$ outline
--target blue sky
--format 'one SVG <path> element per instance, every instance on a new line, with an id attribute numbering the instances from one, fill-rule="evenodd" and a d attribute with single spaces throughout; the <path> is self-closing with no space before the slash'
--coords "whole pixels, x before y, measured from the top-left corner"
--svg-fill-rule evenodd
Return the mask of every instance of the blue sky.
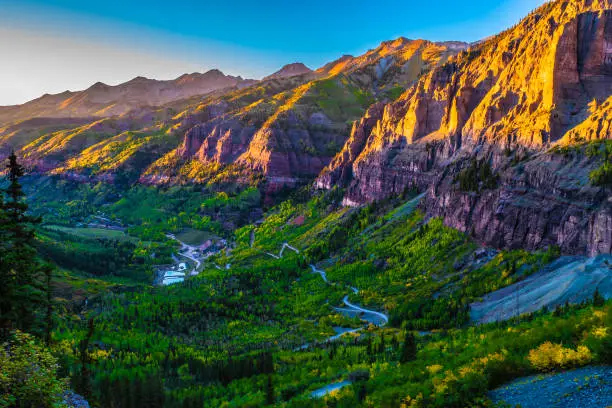
<path id="1" fill-rule="evenodd" d="M 161 79 L 174 78 L 185 72 L 205 71 L 216 67 L 226 73 L 259 79 L 287 63 L 301 61 L 313 69 L 344 54 L 360 54 L 384 41 L 401 36 L 439 41 L 444 40 L 474 41 L 498 32 L 515 23 L 540 4 L 543 0 L 474 0 L 454 1 L 440 0 L 436 2 L 400 0 L 354 1 L 313 0 L 300 2 L 273 0 L 248 1 L 236 0 L 196 1 L 58 0 L 44 1 L 22 0 L 0 0 L 0 52 L 4 62 L 0 66 L 0 105 L 22 103 L 43 94 L 82 89 L 98 81 L 114 84 L 126 81 L 138 75 Z"/>

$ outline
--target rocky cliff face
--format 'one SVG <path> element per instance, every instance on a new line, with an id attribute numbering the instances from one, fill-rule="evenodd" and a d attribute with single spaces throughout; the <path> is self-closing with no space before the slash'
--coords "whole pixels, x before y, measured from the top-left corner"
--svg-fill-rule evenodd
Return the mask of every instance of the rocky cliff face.
<path id="1" fill-rule="evenodd" d="M 484 242 L 502 247 L 540 248 L 558 244 L 566 253 L 592 253 L 611 252 L 610 218 L 612 214 L 609 190 L 588 184 L 588 173 L 601 163 L 597 159 L 560 157 L 547 151 L 552 146 L 610 137 L 610 96 L 612 92 L 612 69 L 610 52 L 612 41 L 612 14 L 610 1 L 573 0 L 551 2 L 536 10 L 516 26 L 460 53 L 424 76 L 395 102 L 373 109 L 353 127 L 351 136 L 341 151 L 315 182 L 319 187 L 328 188 L 349 178 L 345 204 L 356 204 L 379 199 L 414 186 L 429 192 L 423 206 L 431 216 L 444 216 L 447 224 L 473 234 Z M 474 157 L 485 160 L 499 177 L 498 187 L 475 193 L 462 192 L 457 187 L 456 176 Z M 523 163 L 524 157 L 532 157 Z"/>
<path id="2" fill-rule="evenodd" d="M 265 175 L 274 189 L 286 185 L 294 185 L 304 177 L 311 179 L 328 163 L 344 141 L 346 118 L 342 115 L 338 118 L 330 119 L 316 104 L 318 92 L 316 83 L 307 82 L 311 79 L 308 75 L 296 75 L 263 81 L 258 87 L 225 95 L 201 105 L 195 123 L 188 126 L 180 146 L 173 152 L 174 158 L 163 158 L 147 170 L 148 175 L 164 172 L 168 162 L 175 161 L 175 166 L 192 167 L 194 162 L 207 169 L 228 166 L 238 167 L 246 171 Z M 358 113 L 353 113 L 355 119 L 361 113 L 361 106 L 354 96 L 352 100 L 347 101 L 345 108 L 358 108 Z M 174 169 L 175 176 L 186 172 Z"/>
<path id="3" fill-rule="evenodd" d="M 429 186 L 424 205 L 430 216 L 443 216 L 446 224 L 472 235 L 487 244 L 502 248 L 534 250 L 556 245 L 565 253 L 594 255 L 612 252 L 612 201 L 609 190 L 593 186 L 589 183 L 588 174 L 601 163 L 588 157 L 580 149 L 564 153 L 543 152 L 521 159 L 516 156 L 510 158 L 492 151 L 485 152 L 483 159 L 498 160 L 497 187 L 474 192 L 460 191 L 455 180 L 459 169 L 465 166 L 465 161 L 459 161 L 450 166 Z"/>
<path id="4" fill-rule="evenodd" d="M 341 152 L 335 156 L 331 163 L 324 169 L 316 180 L 316 184 L 318 188 L 323 188 L 330 189 L 338 182 L 345 184 L 352 179 L 352 164 L 364 148 L 367 138 L 372 132 L 373 128 L 377 123 L 384 107 L 383 102 L 378 102 L 370 107 L 362 118 L 358 121 L 354 122 L 349 138 L 346 142 Z"/>
<path id="5" fill-rule="evenodd" d="M 349 130 L 347 124 L 356 119 L 364 112 L 367 105 L 378 98 L 383 100 L 391 86 L 399 87 L 407 85 L 417 79 L 420 74 L 443 62 L 467 46 L 462 43 L 437 44 L 421 40 L 414 41 L 402 38 L 387 42 L 359 57 L 346 57 L 327 65 L 313 73 L 301 65 L 291 64 L 269 78 L 291 78 L 304 81 L 301 85 L 242 108 L 239 115 L 225 116 L 198 128 L 198 142 L 193 143 L 193 134 L 189 133 L 183 146 L 190 146 L 191 155 L 195 154 L 194 146 L 199 146 L 198 157 L 200 161 L 228 164 L 234 163 L 265 175 L 272 189 L 282 186 L 292 186 L 300 182 L 312 179 L 328 164 L 344 141 Z M 243 116 L 256 109 L 263 123 L 245 123 Z M 228 152 L 225 156 L 218 152 Z"/>

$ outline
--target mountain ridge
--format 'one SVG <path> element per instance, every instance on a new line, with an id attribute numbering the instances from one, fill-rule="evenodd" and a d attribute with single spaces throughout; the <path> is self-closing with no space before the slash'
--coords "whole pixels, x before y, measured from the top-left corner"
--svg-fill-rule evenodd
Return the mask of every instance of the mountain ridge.
<path id="1" fill-rule="evenodd" d="M 94 116 L 105 117 L 123 114 L 140 106 L 159 106 L 179 100 L 199 95 L 203 95 L 226 88 L 250 86 L 257 81 L 223 74 L 220 70 L 213 69 L 203 73 L 184 74 L 172 80 L 161 80 L 151 79 L 139 76 L 117 85 L 108 85 L 101 82 L 96 82 L 86 89 L 79 91 L 66 91 L 56 94 L 47 94 L 20 105 L 0 106 L 0 122 L 7 123 L 34 117 L 83 117 Z"/>

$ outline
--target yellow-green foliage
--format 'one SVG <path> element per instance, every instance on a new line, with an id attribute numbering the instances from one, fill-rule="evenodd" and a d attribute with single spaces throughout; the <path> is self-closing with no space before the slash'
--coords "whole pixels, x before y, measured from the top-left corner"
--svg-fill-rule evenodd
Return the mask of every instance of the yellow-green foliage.
<path id="1" fill-rule="evenodd" d="M 115 134 L 117 130 L 117 121 L 111 118 L 106 118 L 72 129 L 62 130 L 44 135 L 36 139 L 24 147 L 21 154 L 25 157 L 33 158 L 55 154 L 59 154 L 72 151 L 79 151 L 103 140 Z"/>
<path id="2" fill-rule="evenodd" d="M 57 407 L 66 406 L 62 402 L 62 394 L 67 388 L 67 380 L 58 378 L 57 373 L 59 366 L 55 357 L 47 350 L 36 342 L 31 335 L 17 331 L 9 341 L 0 347 L 0 407 Z"/>
<path id="3" fill-rule="evenodd" d="M 80 152 L 78 156 L 68 161 L 66 167 L 59 170 L 60 172 L 66 170 L 90 169 L 95 173 L 110 171 L 119 167 L 134 159 L 139 154 L 149 151 L 160 151 L 164 153 L 177 146 L 181 139 L 167 135 L 163 129 L 154 128 L 136 132 L 131 131 L 127 131 L 101 141 L 91 146 Z"/>
<path id="4" fill-rule="evenodd" d="M 536 349 L 529 351 L 528 359 L 534 367 L 542 371 L 548 371 L 560 368 L 566 368 L 585 365 L 591 361 L 592 357 L 590 350 L 585 345 L 579 345 L 576 350 L 566 348 L 559 344 L 555 344 L 548 341 L 542 344 Z"/>

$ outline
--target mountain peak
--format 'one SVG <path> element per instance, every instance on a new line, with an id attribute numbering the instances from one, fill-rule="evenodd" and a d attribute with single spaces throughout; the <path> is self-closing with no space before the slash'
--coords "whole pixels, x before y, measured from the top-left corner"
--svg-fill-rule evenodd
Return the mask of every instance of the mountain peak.
<path id="1" fill-rule="evenodd" d="M 407 38 L 402 36 L 399 37 L 393 40 L 383 41 L 380 46 L 384 46 L 393 48 L 397 48 L 405 46 L 407 44 L 412 42 L 413 40 Z"/>
<path id="2" fill-rule="evenodd" d="M 264 80 L 269 79 L 274 79 L 290 77 L 305 74 L 312 73 L 313 71 L 301 62 L 298 62 L 285 65 L 279 70 L 272 74 L 263 78 Z"/>
<path id="3" fill-rule="evenodd" d="M 106 84 L 102 82 L 98 81 L 89 88 L 91 90 L 96 90 L 109 88 L 109 85 Z"/>
<path id="4" fill-rule="evenodd" d="M 213 77 L 225 77 L 225 74 L 221 71 L 218 69 L 211 69 L 203 74 L 204 76 Z"/>
<path id="5" fill-rule="evenodd" d="M 135 77 L 126 83 L 131 85 L 136 84 L 146 83 L 153 80 L 151 80 L 143 76 L 138 76 L 136 77 Z"/>

